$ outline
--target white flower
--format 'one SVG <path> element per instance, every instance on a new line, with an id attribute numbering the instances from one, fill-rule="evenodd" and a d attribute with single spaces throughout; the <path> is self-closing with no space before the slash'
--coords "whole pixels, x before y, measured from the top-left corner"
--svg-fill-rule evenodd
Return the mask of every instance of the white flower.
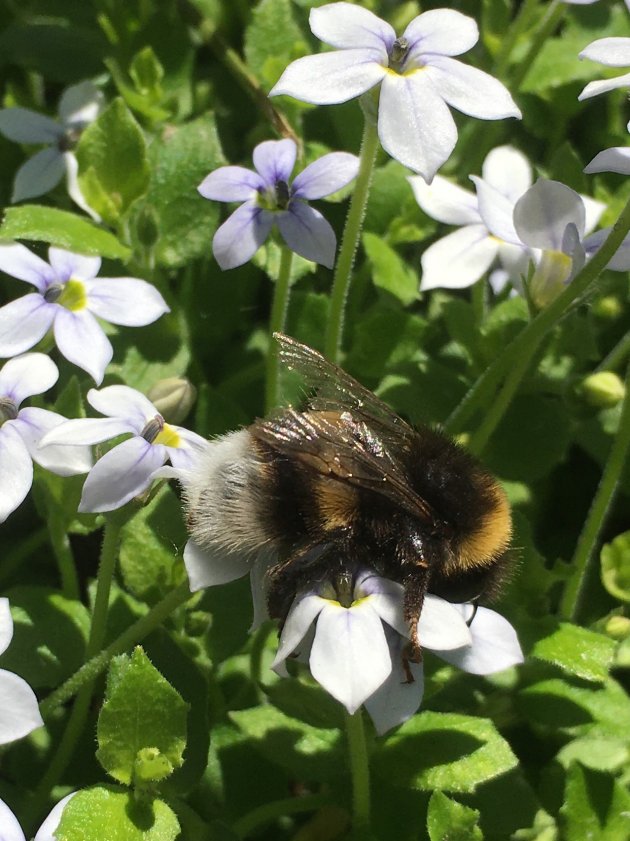
<path id="1" fill-rule="evenodd" d="M 208 443 L 204 438 L 184 428 L 166 423 L 150 401 L 140 392 L 123 385 L 113 385 L 100 390 L 91 389 L 86 397 L 91 406 L 106 417 L 102 418 L 69 420 L 44 437 L 40 445 L 44 454 L 50 445 L 58 444 L 80 446 L 100 443 L 123 434 L 131 433 L 131 437 L 114 447 L 99 459 L 86 478 L 79 507 L 79 512 L 106 512 L 120 507 L 147 489 L 155 477 L 155 473 L 169 460 L 175 468 L 186 470 Z"/>
<path id="2" fill-rule="evenodd" d="M 37 699 L 34 692 L 24 679 L 11 672 L 0 668 L 0 697 L 3 701 L 0 705 L 0 744 L 6 744 L 22 738 L 44 724 L 40 714 Z M 13 634 L 13 625 L 8 598 L 0 598 L 0 656 L 9 647 Z M 4 825 L 0 824 L 0 830 Z"/>
<path id="3" fill-rule="evenodd" d="M 97 117 L 102 105 L 102 93 L 88 80 L 65 89 L 61 97 L 58 109 L 60 122 L 19 106 L 0 110 L 0 133 L 12 141 L 27 144 L 47 144 L 47 148 L 38 152 L 19 168 L 15 178 L 12 203 L 45 194 L 55 187 L 66 174 L 68 193 L 76 204 L 96 219 L 97 215 L 87 204 L 80 190 L 77 177 L 78 165 L 75 155 L 71 150 L 78 140 L 83 129 Z"/>
<path id="4" fill-rule="evenodd" d="M 32 284 L 36 290 L 0 308 L 0 357 L 13 356 L 31 348 L 52 328 L 58 349 L 67 360 L 87 371 L 99 385 L 113 354 L 112 346 L 95 317 L 123 326 L 143 326 L 151 323 L 170 310 L 161 295 L 151 284 L 139 279 L 127 277 L 97 278 L 101 263 L 101 258 L 76 254 L 54 247 L 49 248 L 49 264 L 20 244 L 0 245 L 0 269 L 15 278 Z"/>
<path id="5" fill-rule="evenodd" d="M 75 791 L 65 797 L 57 803 L 43 823 L 37 833 L 33 841 L 55 841 L 56 837 L 55 833 L 59 825 L 65 805 L 74 796 Z M 24 834 L 15 816 L 9 807 L 0 799 L 0 837 L 1 841 L 26 841 Z"/>
<path id="6" fill-rule="evenodd" d="M 282 666 L 288 656 L 297 652 L 306 657 L 313 677 L 352 714 L 364 703 L 379 733 L 383 733 L 406 720 L 419 708 L 423 693 L 423 672 L 421 663 L 407 663 L 414 681 L 409 681 L 404 666 L 403 655 L 409 632 L 403 613 L 404 589 L 401 585 L 366 571 L 357 576 L 350 606 L 342 606 L 332 586 L 323 585 L 315 591 L 298 595 L 294 601 L 283 628 L 274 667 Z M 454 605 L 429 593 L 425 598 L 418 626 L 418 635 L 423 651 L 431 650 L 444 660 L 474 674 L 490 674 L 521 662 L 523 657 L 514 629 L 503 617 L 493 611 L 468 605 Z"/>
<path id="7" fill-rule="evenodd" d="M 579 54 L 580 59 L 586 58 L 592 61 L 598 62 L 611 67 L 619 67 L 630 66 L 630 37 L 608 37 L 596 40 L 583 49 Z M 580 101 L 617 88 L 630 86 L 630 72 L 610 79 L 588 83 L 578 97 Z"/>
<path id="8" fill-rule="evenodd" d="M 313 104 L 334 104 L 351 100 L 381 83 L 378 123 L 378 134 L 384 149 L 403 164 L 418 172 L 429 182 L 451 153 L 457 140 L 457 130 L 449 109 L 449 105 L 470 116 L 486 119 L 522 116 L 507 90 L 498 80 L 476 68 L 465 65 L 451 57 L 469 51 L 477 42 L 479 35 L 475 21 L 454 10 L 442 9 L 428 11 L 413 19 L 399 39 L 389 24 L 362 7 L 344 1 L 312 8 L 309 19 L 312 33 L 336 50 L 302 58 L 289 65 L 271 92 L 271 96 L 285 94 Z"/>
<path id="9" fill-rule="evenodd" d="M 53 447 L 45 453 L 38 449 L 39 442 L 46 433 L 63 423 L 66 419 L 57 413 L 36 407 L 20 408 L 22 401 L 31 396 L 45 392 L 52 387 L 58 378 L 58 371 L 54 363 L 44 354 L 34 353 L 12 359 L 6 363 L 0 372 L 0 477 L 0 523 L 4 521 L 23 501 L 31 487 L 33 478 L 33 460 L 45 468 L 61 476 L 67 476 L 88 472 L 92 463 L 88 448 Z"/>

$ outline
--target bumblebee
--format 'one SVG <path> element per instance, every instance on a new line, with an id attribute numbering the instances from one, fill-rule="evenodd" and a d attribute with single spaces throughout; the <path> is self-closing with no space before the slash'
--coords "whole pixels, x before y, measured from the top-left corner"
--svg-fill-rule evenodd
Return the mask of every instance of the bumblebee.
<path id="1" fill-rule="evenodd" d="M 209 552 L 253 562 L 263 557 L 267 565 L 266 586 L 269 615 L 283 623 L 296 595 L 325 582 L 335 585 L 341 603 L 348 605 L 355 575 L 366 568 L 403 585 L 404 612 L 410 635 L 409 659 L 420 660 L 421 646 L 416 627 L 427 591 L 453 602 L 475 601 L 495 595 L 509 568 L 508 551 L 511 535 L 511 517 L 507 499 L 499 484 L 471 455 L 441 432 L 426 427 L 412 428 L 376 396 L 313 349 L 285 335 L 275 333 L 281 363 L 301 375 L 310 395 L 302 409 L 286 408 L 215 440 L 197 467 L 184 493 L 192 539 Z"/>

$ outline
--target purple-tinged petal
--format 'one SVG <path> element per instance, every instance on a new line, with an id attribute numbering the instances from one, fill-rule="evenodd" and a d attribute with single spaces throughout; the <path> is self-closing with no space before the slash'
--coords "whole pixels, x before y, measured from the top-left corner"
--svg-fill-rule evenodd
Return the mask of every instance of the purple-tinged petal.
<path id="1" fill-rule="evenodd" d="M 18 405 L 28 397 L 45 392 L 57 382 L 58 376 L 58 370 L 54 362 L 46 354 L 32 353 L 8 360 L 0 372 L 0 396 L 7 397 L 12 400 Z"/>
<path id="2" fill-rule="evenodd" d="M 605 172 L 612 172 L 626 175 L 630 175 L 630 147 L 613 147 L 598 153 L 584 169 L 585 173 L 589 174 Z"/>
<path id="3" fill-rule="evenodd" d="M 207 549 L 203 548 L 193 540 L 189 540 L 184 548 L 183 557 L 191 592 L 195 592 L 203 588 L 227 583 L 244 576 L 250 571 L 251 565 L 242 554 L 232 553 L 225 550 Z"/>
<path id="4" fill-rule="evenodd" d="M 0 744 L 6 744 L 22 738 L 44 724 L 39 709 L 37 699 L 34 692 L 25 680 L 17 675 L 5 670 L 0 670 Z M 0 837 L 4 838 L 4 833 Z"/>
<path id="5" fill-rule="evenodd" d="M 320 199 L 337 191 L 349 184 L 357 175 L 359 167 L 359 157 L 349 153 L 338 152 L 324 155 L 305 168 L 302 172 L 297 175 L 293 182 L 291 191 L 293 196 L 310 200 Z"/>
<path id="6" fill-rule="evenodd" d="M 105 416 L 123 419 L 129 423 L 130 427 L 140 434 L 148 420 L 158 415 L 157 409 L 145 395 L 130 387 L 122 385 L 112 385 L 99 390 L 91 389 L 87 395 L 87 401 L 92 407 Z"/>
<path id="7" fill-rule="evenodd" d="M 98 385 L 102 382 L 105 370 L 113 355 L 113 349 L 108 339 L 93 315 L 88 310 L 73 312 L 60 307 L 57 312 L 54 323 L 54 335 L 57 346 L 62 355 L 71 362 L 90 374 Z"/>
<path id="8" fill-rule="evenodd" d="M 92 468 L 91 448 L 72 445 L 57 445 L 40 448 L 39 445 L 46 434 L 66 422 L 66 418 L 55 412 L 35 407 L 28 407 L 21 410 L 17 418 L 13 422 L 14 427 L 18 430 L 29 451 L 31 458 L 42 467 L 60 476 L 69 476 L 86 473 Z"/>
<path id="9" fill-rule="evenodd" d="M 136 430 L 126 419 L 112 418 L 80 418 L 68 420 L 46 433 L 40 442 L 39 447 L 43 449 L 53 445 L 70 445 L 80 447 L 104 442 L 120 435 L 127 434 L 136 434 Z"/>
<path id="10" fill-rule="evenodd" d="M 312 624 L 327 604 L 326 600 L 318 595 L 309 594 L 305 595 L 299 595 L 295 598 L 284 625 L 281 633 L 277 653 L 270 668 L 274 668 L 282 662 L 297 649 Z"/>
<path id="11" fill-rule="evenodd" d="M 95 315 L 110 323 L 126 326 L 142 326 L 152 323 L 170 310 L 159 291 L 151 283 L 135 278 L 122 277 L 118 278 L 95 278 L 84 283 L 88 299 L 88 309 Z"/>
<path id="12" fill-rule="evenodd" d="M 349 609 L 327 602 L 319 615 L 309 661 L 311 673 L 324 689 L 343 705 L 351 715 L 383 684 L 392 671 L 392 662 L 382 623 L 379 617 L 367 601 Z"/>
<path id="13" fill-rule="evenodd" d="M 66 187 L 68 194 L 75 204 L 94 219 L 97 223 L 101 221 L 101 217 L 94 209 L 90 207 L 82 193 L 79 183 L 78 176 L 78 162 L 73 152 L 68 151 L 63 154 L 66 170 Z"/>
<path id="14" fill-rule="evenodd" d="M 437 170 L 449 158 L 457 139 L 457 131 L 451 114 L 443 100 L 436 92 L 423 71 L 406 76 L 388 74 L 382 84 L 379 109 L 378 126 L 379 137 L 385 150 L 402 164 L 420 173 L 429 184 Z"/>
<path id="15" fill-rule="evenodd" d="M 607 268 L 618 271 L 625 271 L 630 270 L 630 236 L 626 236 L 621 245 L 607 265 Z M 596 232 L 588 236 L 584 241 L 585 252 L 591 257 L 601 247 L 608 237 L 611 231 L 611 227 L 607 227 Z"/>
<path id="16" fill-rule="evenodd" d="M 594 81 L 587 84 L 579 95 L 577 100 L 582 101 L 597 95 L 608 92 L 615 89 L 625 87 L 630 87 L 630 72 L 610 79 Z"/>
<path id="17" fill-rule="evenodd" d="M 560 251 L 562 246 L 562 241 L 567 224 L 574 223 L 581 237 L 586 226 L 584 204 L 577 193 L 562 183 L 543 179 L 539 179 L 517 202 L 514 209 L 514 225 L 520 240 L 531 247 Z"/>
<path id="18" fill-rule="evenodd" d="M 274 96 L 283 94 L 311 104 L 336 104 L 348 101 L 364 93 L 376 85 L 388 74 L 381 62 L 382 57 L 378 51 L 366 49 L 349 49 L 337 52 L 327 52 L 301 58 L 293 62 L 287 67 L 269 95 Z"/>
<path id="19" fill-rule="evenodd" d="M 499 244 L 489 233 L 484 225 L 469 225 L 455 231 L 435 242 L 425 250 L 421 258 L 422 271 L 421 292 L 436 288 L 446 288 L 459 289 L 468 287 L 481 278 L 492 264 L 497 255 Z"/>
<path id="20" fill-rule="evenodd" d="M 63 154 L 55 147 L 49 147 L 38 152 L 21 166 L 16 173 L 13 186 L 12 201 L 14 203 L 43 195 L 55 187 L 63 178 L 66 168 Z"/>
<path id="21" fill-rule="evenodd" d="M 57 841 L 56 831 L 59 825 L 63 812 L 68 802 L 77 792 L 72 792 L 66 796 L 56 804 L 42 824 L 33 841 Z M 10 838 L 6 841 L 12 841 Z"/>
<path id="22" fill-rule="evenodd" d="M 470 626 L 472 641 L 470 645 L 451 651 L 435 651 L 440 658 L 470 673 L 482 675 L 494 673 L 523 662 L 523 654 L 515 630 L 507 620 L 496 612 L 479 606 L 476 611 Z"/>
<path id="23" fill-rule="evenodd" d="M 47 303 L 39 293 L 33 293 L 22 297 L 0 308 L 0 357 L 7 357 L 22 353 L 28 350 L 40 341 L 50 328 L 58 308 L 54 305 Z"/>
<path id="24" fill-rule="evenodd" d="M 79 511 L 96 513 L 109 511 L 119 508 L 147 489 L 152 480 L 152 474 L 166 461 L 166 453 L 163 447 L 152 445 L 139 436 L 125 441 L 115 447 L 98 460 L 88 475 L 83 488 Z"/>
<path id="25" fill-rule="evenodd" d="M 32 461 L 27 449 L 18 431 L 14 428 L 12 421 L 6 421 L 0 429 L 0 475 L 2 479 L 0 486 L 0 523 L 4 522 L 7 518 L 22 502 L 31 488 L 33 475 Z"/>
<path id="26" fill-rule="evenodd" d="M 9 598 L 3 597 L 0 600 L 0 655 L 4 653 L 10 644 L 13 634 L 13 622 L 10 610 Z"/>
<path id="27" fill-rule="evenodd" d="M 409 719 L 418 709 L 422 701 L 424 686 L 423 668 L 422 663 L 408 663 L 408 667 L 414 680 L 409 683 L 403 664 L 403 651 L 407 641 L 397 634 L 385 628 L 386 637 L 389 645 L 392 662 L 392 671 L 385 681 L 365 702 L 365 706 L 373 721 L 378 734 L 382 735 L 389 730 Z"/>
<path id="28" fill-rule="evenodd" d="M 518 150 L 510 146 L 495 147 L 486 157 L 482 167 L 482 177 L 485 182 L 514 203 L 532 184 L 532 168 L 526 156 Z"/>
<path id="29" fill-rule="evenodd" d="M 96 119 L 102 106 L 104 98 L 102 93 L 91 81 L 84 81 L 67 88 L 61 96 L 58 107 L 58 113 L 64 125 L 83 127 Z"/>
<path id="30" fill-rule="evenodd" d="M 2 841 L 26 841 L 24 834 L 15 816 L 8 806 L 0 799 L 0 824 L 3 833 L 2 837 Z"/>
<path id="31" fill-rule="evenodd" d="M 630 38 L 626 37 L 606 37 L 594 41 L 582 50 L 579 54 L 580 59 L 586 58 L 609 66 L 616 67 L 626 66 L 630 65 Z"/>
<path id="32" fill-rule="evenodd" d="M 320 212 L 298 200 L 294 200 L 291 204 L 288 212 L 278 215 L 276 219 L 280 233 L 291 250 L 308 260 L 324 265 L 328 268 L 332 268 L 334 264 L 336 247 L 336 236 L 331 226 Z"/>
<path id="33" fill-rule="evenodd" d="M 224 166 L 210 173 L 198 186 L 198 192 L 205 198 L 225 202 L 241 202 L 256 198 L 257 191 L 265 189 L 265 183 L 259 174 L 243 167 L 237 166 Z"/>
<path id="34" fill-rule="evenodd" d="M 381 51 L 383 64 L 387 62 L 387 57 L 396 37 L 394 29 L 387 23 L 368 10 L 349 2 L 336 2 L 311 9 L 309 20 L 311 30 L 315 36 L 325 43 L 340 49 L 357 48 L 368 48 Z"/>
<path id="35" fill-rule="evenodd" d="M 404 595 L 404 589 L 401 584 L 381 577 L 373 573 L 369 573 L 358 577 L 355 586 L 355 598 L 359 599 L 367 596 L 370 606 L 384 622 L 404 636 L 408 636 L 408 624 L 405 620 L 403 607 Z"/>
<path id="36" fill-rule="evenodd" d="M 253 162 L 265 185 L 273 187 L 280 181 L 288 183 L 295 164 L 297 149 L 296 143 L 292 140 L 288 139 L 265 141 L 257 145 L 253 152 Z"/>
<path id="37" fill-rule="evenodd" d="M 210 446 L 210 441 L 194 432 L 178 426 L 171 425 L 171 428 L 178 434 L 180 441 L 177 447 L 166 446 L 171 463 L 178 469 L 185 470 L 192 468 L 194 465 Z"/>
<path id="38" fill-rule="evenodd" d="M 465 114 L 482 119 L 498 119 L 522 116 L 506 87 L 497 79 L 483 71 L 446 56 L 431 56 L 423 72 L 429 77 L 439 95 L 451 106 Z"/>
<path id="39" fill-rule="evenodd" d="M 44 292 L 49 284 L 55 280 L 54 272 L 50 265 L 21 244 L 0 244 L 0 270 L 15 278 L 29 283 L 36 287 L 40 292 Z"/>
<path id="40" fill-rule="evenodd" d="M 421 176 L 409 176 L 407 179 L 412 189 L 415 199 L 422 210 L 430 217 L 445 224 L 462 226 L 481 223 L 481 218 L 479 214 L 477 198 L 473 193 L 440 176 L 436 176 L 429 186 Z"/>
<path id="41" fill-rule="evenodd" d="M 517 245 L 521 244 L 515 229 L 513 219 L 514 203 L 495 188 L 476 176 L 471 176 L 471 180 L 475 184 L 481 218 L 483 223 L 491 234 L 501 240 Z"/>
<path id="42" fill-rule="evenodd" d="M 479 38 L 479 32 L 476 22 L 471 18 L 456 11 L 448 9 L 439 9 L 426 12 L 414 18 L 407 26 L 402 36 L 409 44 L 410 56 L 412 60 L 427 53 L 448 56 L 459 55 L 471 49 L 477 42 Z"/>
<path id="43" fill-rule="evenodd" d="M 600 219 L 606 209 L 606 205 L 603 203 L 584 195 L 580 194 L 580 197 L 583 203 L 585 211 L 585 234 L 591 232 L 599 222 Z"/>
<path id="44" fill-rule="evenodd" d="M 266 240 L 273 224 L 273 216 L 259 207 L 253 202 L 248 201 L 235 210 L 221 226 L 216 231 L 213 240 L 213 253 L 221 269 L 225 270 L 237 267 L 247 262 Z"/>
<path id="45" fill-rule="evenodd" d="M 49 144 L 56 143 L 63 133 L 63 129 L 58 123 L 51 119 L 28 109 L 17 107 L 0 110 L 0 134 L 15 142 L 28 144 L 45 143 Z"/>
<path id="46" fill-rule="evenodd" d="M 73 278 L 85 281 L 96 277 L 101 267 L 101 258 L 97 256 L 91 256 L 73 253 L 63 249 L 51 246 L 48 253 L 49 261 L 55 272 L 56 278 L 59 282 L 63 282 Z"/>
<path id="47" fill-rule="evenodd" d="M 426 594 L 418 624 L 418 635 L 421 647 L 436 651 L 445 651 L 455 649 L 471 643 L 471 633 L 462 615 L 454 605 L 437 596 Z"/>

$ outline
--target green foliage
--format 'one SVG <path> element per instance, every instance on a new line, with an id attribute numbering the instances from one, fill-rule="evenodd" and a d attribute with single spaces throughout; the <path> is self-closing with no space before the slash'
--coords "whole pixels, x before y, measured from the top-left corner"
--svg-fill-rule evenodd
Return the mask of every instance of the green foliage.
<path id="1" fill-rule="evenodd" d="M 531 652 L 533 656 L 552 663 L 571 674 L 586 680 L 602 682 L 606 679 L 612 662 L 615 643 L 608 637 L 568 623 L 562 623 L 554 633 L 539 641 Z"/>
<path id="2" fill-rule="evenodd" d="M 447 797 L 443 792 L 438 790 L 433 793 L 429 802 L 427 821 L 427 825 L 430 841 L 483 841 L 483 835 L 478 825 L 479 812 Z"/>
<path id="3" fill-rule="evenodd" d="M 604 586 L 612 596 L 624 602 L 630 602 L 630 532 L 624 532 L 602 548 L 601 555 L 601 575 Z"/>

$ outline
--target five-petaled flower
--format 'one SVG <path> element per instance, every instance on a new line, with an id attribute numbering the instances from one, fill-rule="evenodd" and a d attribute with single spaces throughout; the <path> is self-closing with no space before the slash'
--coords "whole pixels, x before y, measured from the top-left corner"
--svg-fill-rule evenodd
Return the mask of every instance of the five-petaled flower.
<path id="1" fill-rule="evenodd" d="M 15 177 L 12 201 L 16 202 L 45 194 L 55 187 L 66 173 L 68 193 L 76 204 L 96 219 L 98 215 L 88 206 L 80 190 L 77 179 L 78 163 L 72 150 L 84 128 L 97 117 L 102 105 L 102 94 L 91 82 L 85 81 L 69 88 L 62 94 L 58 108 L 60 122 L 26 108 L 16 107 L 0 110 L 0 133 L 9 139 L 23 144 L 47 144 L 47 148 L 41 150 L 20 167 Z"/>
<path id="2" fill-rule="evenodd" d="M 161 295 L 151 284 L 139 279 L 127 277 L 97 278 L 101 263 L 100 257 L 79 255 L 54 247 L 49 248 L 49 264 L 20 244 L 0 245 L 0 269 L 15 278 L 32 284 L 37 290 L 0 308 L 0 357 L 7 357 L 19 354 L 33 347 L 52 327 L 58 349 L 64 357 L 90 374 L 99 385 L 113 354 L 112 346 L 95 317 L 118 325 L 143 326 L 151 323 L 170 310 Z"/>
<path id="3" fill-rule="evenodd" d="M 169 459 L 175 468 L 186 469 L 208 444 L 206 439 L 184 428 L 166 423 L 151 402 L 143 394 L 127 386 L 113 385 L 99 390 L 91 389 L 86 397 L 91 406 L 106 417 L 99 418 L 72 419 L 52 431 L 39 444 L 44 454 L 50 445 L 72 445 L 76 447 L 100 443 L 130 432 L 132 437 L 115 446 L 98 460 L 86 478 L 79 507 L 79 512 L 104 512 L 117 509 L 146 490 L 154 479 L 154 475 Z"/>
<path id="4" fill-rule="evenodd" d="M 465 65 L 451 57 L 469 51 L 478 42 L 479 32 L 474 20 L 454 10 L 444 9 L 431 10 L 414 18 L 399 38 L 390 25 L 362 7 L 346 2 L 338 2 L 312 9 L 309 18 L 312 32 L 322 41 L 337 50 L 302 58 L 290 64 L 269 95 L 285 94 L 312 104 L 334 104 L 347 101 L 381 84 L 378 120 L 378 134 L 384 149 L 392 156 L 430 182 L 438 169 L 449 157 L 457 141 L 457 130 L 449 106 L 473 117 L 492 119 L 522 116 L 507 90 L 498 80 L 479 69 Z"/>
<path id="5" fill-rule="evenodd" d="M 290 183 L 290 177 L 295 164 L 297 148 L 293 139 L 261 142 L 253 151 L 254 171 L 238 166 L 222 167 L 208 175 L 197 188 L 204 198 L 226 202 L 244 202 L 217 230 L 213 240 L 213 254 L 222 269 L 234 268 L 247 262 L 266 240 L 274 224 L 291 250 L 305 258 L 332 268 L 335 256 L 336 238 L 333 229 L 321 213 L 308 205 L 306 201 L 325 197 L 345 187 L 357 174 L 359 162 L 357 157 L 348 153 L 332 153 L 325 155 L 308 166 Z"/>
<path id="6" fill-rule="evenodd" d="M 64 810 L 67 803 L 77 792 L 73 792 L 66 796 L 55 805 L 40 827 L 32 841 L 56 841 L 57 837 L 56 833 Z M 2 830 L 1 841 L 27 841 L 16 817 L 4 801 L 0 800 L 0 826 Z"/>
<path id="7" fill-rule="evenodd" d="M 37 353 L 31 353 L 9 360 L 0 371 L 0 475 L 2 479 L 0 486 L 0 523 L 4 521 L 23 501 L 31 487 L 33 479 L 33 460 L 43 467 L 61 476 L 68 476 L 83 473 L 89 470 L 92 464 L 90 451 L 86 448 L 53 447 L 45 452 L 38 449 L 39 442 L 46 433 L 63 423 L 66 419 L 57 413 L 36 407 L 19 408 L 26 398 L 46 391 L 54 385 L 58 378 L 58 371 L 55 365 L 47 356 Z"/>
<path id="8" fill-rule="evenodd" d="M 352 714 L 364 703 L 380 734 L 408 719 L 420 706 L 423 693 L 423 668 L 421 663 L 405 662 L 405 649 L 409 641 L 408 626 L 403 614 L 403 586 L 366 570 L 357 575 L 349 602 L 343 605 L 332 586 L 323 584 L 315 590 L 297 595 L 283 627 L 273 667 L 280 667 L 289 655 L 297 655 L 307 661 L 313 677 Z M 523 656 L 513 627 L 500 614 L 486 608 L 451 604 L 439 597 L 427 594 L 417 627 L 422 649 L 432 651 L 447 662 L 473 674 L 484 675 L 496 672 L 522 662 Z"/>
<path id="9" fill-rule="evenodd" d="M 0 744 L 6 744 L 24 737 L 43 724 L 35 694 L 26 681 L 21 677 L 4 669 L 0 669 L 0 695 L 2 702 L 0 709 Z M 13 625 L 8 598 L 0 598 L 0 655 L 6 651 L 13 637 Z M 0 822 L 0 826 L 4 829 L 4 824 Z"/>

